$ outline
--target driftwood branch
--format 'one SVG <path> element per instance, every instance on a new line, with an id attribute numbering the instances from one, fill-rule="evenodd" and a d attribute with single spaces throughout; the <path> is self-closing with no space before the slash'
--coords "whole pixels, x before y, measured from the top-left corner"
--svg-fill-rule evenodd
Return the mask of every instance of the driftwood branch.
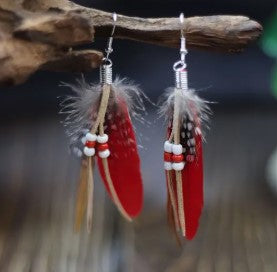
<path id="1" fill-rule="evenodd" d="M 15 1 L 1 0 L 0 5 L 0 84 L 13 85 L 22 83 L 34 72 L 41 69 L 46 69 L 54 71 L 83 72 L 99 66 L 103 57 L 102 53 L 94 50 L 75 51 L 73 46 L 88 44 L 96 37 L 108 37 L 113 23 L 111 14 L 103 11 L 83 7 L 66 0 L 19 0 Z M 184 23 L 184 30 L 186 35 L 188 47 L 229 52 L 240 52 L 251 42 L 257 39 L 263 30 L 260 24 L 243 16 L 208 16 L 206 17 L 195 17 L 187 18 Z M 118 15 L 115 38 L 128 39 L 170 47 L 179 47 L 180 25 L 178 18 L 169 18 L 149 19 L 130 17 Z"/>

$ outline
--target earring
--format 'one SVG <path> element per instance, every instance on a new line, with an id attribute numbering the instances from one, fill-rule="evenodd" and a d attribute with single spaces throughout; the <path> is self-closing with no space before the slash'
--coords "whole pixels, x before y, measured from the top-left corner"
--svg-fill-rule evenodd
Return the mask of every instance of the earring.
<path id="1" fill-rule="evenodd" d="M 203 138 L 201 129 L 203 121 L 207 121 L 208 117 L 209 109 L 207 102 L 198 97 L 195 91 L 188 88 L 187 74 L 185 57 L 187 53 L 186 46 L 186 42 L 182 26 L 181 31 L 181 50 L 180 48 L 181 59 L 174 64 L 173 68 L 175 75 L 175 88 L 169 88 L 166 93 L 166 98 L 160 109 L 160 113 L 165 116 L 168 123 L 167 138 L 164 144 L 164 167 L 166 175 L 168 198 L 168 211 L 169 219 L 173 225 L 176 233 L 180 233 L 190 241 L 195 235 L 198 227 L 198 223 L 203 204 L 203 173 L 202 150 L 202 144 Z M 180 22 L 183 27 L 184 15 L 180 14 Z"/>
<path id="2" fill-rule="evenodd" d="M 129 113 L 135 114 L 136 109 L 144 110 L 141 93 L 138 87 L 124 80 L 117 78 L 113 81 L 112 76 L 112 62 L 109 57 L 113 51 L 112 44 L 117 20 L 117 16 L 114 12 L 113 17 L 113 27 L 111 35 L 109 39 L 105 57 L 100 68 L 100 84 L 94 85 L 89 85 L 83 80 L 79 81 L 78 86 L 66 84 L 75 92 L 76 97 L 70 97 L 63 102 L 63 112 L 68 114 L 64 124 L 67 126 L 67 133 L 70 137 L 70 142 L 71 150 L 81 158 L 81 168 L 79 184 L 79 190 L 77 198 L 75 228 L 80 229 L 81 224 L 86 208 L 87 214 L 87 225 L 88 231 L 91 231 L 93 207 L 93 189 L 94 185 L 93 176 L 95 161 L 97 156 L 98 167 L 106 189 L 117 208 L 124 218 L 130 221 L 139 214 L 142 208 L 143 194 L 142 179 L 140 171 L 140 161 L 138 153 L 135 135 Z"/>

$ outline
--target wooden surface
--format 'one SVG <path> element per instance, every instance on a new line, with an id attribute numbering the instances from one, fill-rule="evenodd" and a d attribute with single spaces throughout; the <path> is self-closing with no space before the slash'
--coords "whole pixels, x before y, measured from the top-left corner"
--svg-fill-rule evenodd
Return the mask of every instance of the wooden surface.
<path id="1" fill-rule="evenodd" d="M 100 66 L 103 56 L 101 52 L 94 50 L 74 50 L 77 45 L 87 46 L 93 42 L 94 38 L 105 38 L 109 37 L 113 26 L 112 13 L 81 6 L 67 0 L 19 0 L 15 1 L 1 0 L 0 5 L 0 85 L 8 86 L 22 84 L 34 73 L 39 70 L 45 70 L 71 72 L 84 72 Z M 118 15 L 114 38 L 127 39 L 153 44 L 178 48 L 180 43 L 180 28 L 184 30 L 188 48 L 194 48 L 217 51 L 229 52 L 240 52 L 261 35 L 262 27 L 259 23 L 245 16 L 237 16 L 223 15 L 186 18 L 182 26 L 179 20 L 179 14 L 176 14 L 176 18 L 143 18 Z"/>
<path id="2" fill-rule="evenodd" d="M 277 133 L 276 123 L 277 111 L 251 110 L 234 113 L 225 109 L 224 113 L 219 111 L 215 113 L 205 148 L 206 176 L 205 191 L 205 207 L 199 232 L 195 240 L 185 243 L 182 249 L 177 246 L 166 224 L 165 180 L 162 172 L 162 153 L 163 131 L 160 123 L 154 123 L 151 129 L 138 128 L 139 133 L 143 133 L 150 140 L 143 140 L 144 149 L 141 150 L 145 190 L 145 205 L 142 215 L 134 224 L 125 223 L 105 195 L 101 181 L 97 179 L 94 223 L 92 235 L 87 234 L 84 227 L 80 234 L 73 233 L 73 218 L 78 162 L 67 154 L 66 143 L 62 128 L 57 118 L 43 119 L 34 118 L 24 122 L 19 120 L 1 124 L 0 147 L 0 272 L 42 272 L 46 271 L 65 272 L 72 271 L 76 272 L 99 271 L 142 272 L 140 271 L 193 272 L 275 272 L 277 268 L 277 217 L 276 202 L 265 185 L 264 174 L 264 166 L 270 153 L 276 145 Z"/>

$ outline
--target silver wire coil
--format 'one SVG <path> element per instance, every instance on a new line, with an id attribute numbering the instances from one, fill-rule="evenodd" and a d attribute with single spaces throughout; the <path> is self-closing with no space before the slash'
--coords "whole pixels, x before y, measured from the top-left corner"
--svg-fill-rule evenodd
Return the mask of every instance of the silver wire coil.
<path id="1" fill-rule="evenodd" d="M 175 71 L 175 87 L 179 89 L 187 90 L 188 88 L 187 72 L 186 70 L 180 71 L 176 70 L 178 71 Z"/>
<path id="2" fill-rule="evenodd" d="M 180 61 L 174 64 L 173 69 L 175 73 L 175 87 L 179 89 L 186 90 L 188 90 L 188 80 L 187 75 L 186 64 Z"/>
<path id="3" fill-rule="evenodd" d="M 112 84 L 113 79 L 112 78 L 112 63 L 110 59 L 103 59 L 103 63 L 100 67 L 100 83 L 103 84 Z"/>

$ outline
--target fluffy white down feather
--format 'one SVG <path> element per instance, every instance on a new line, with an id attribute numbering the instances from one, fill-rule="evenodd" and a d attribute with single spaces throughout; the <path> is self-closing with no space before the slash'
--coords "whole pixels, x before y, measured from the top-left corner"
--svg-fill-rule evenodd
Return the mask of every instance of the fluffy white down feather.
<path id="1" fill-rule="evenodd" d="M 200 98 L 196 93 L 196 91 L 192 89 L 185 91 L 171 87 L 166 89 L 165 93 L 162 97 L 159 103 L 160 107 L 159 108 L 159 112 L 160 116 L 165 116 L 166 121 L 170 121 L 173 115 L 174 107 L 174 102 L 176 98 L 179 104 L 180 112 L 180 121 L 187 117 L 189 117 L 192 121 L 195 117 L 196 113 L 201 123 L 207 123 L 209 119 L 209 116 L 211 113 L 210 107 L 208 106 L 209 102 Z"/>
<path id="2" fill-rule="evenodd" d="M 96 119 L 102 91 L 101 84 L 90 84 L 85 81 L 84 77 L 78 79 L 76 84 L 63 83 L 62 86 L 68 87 L 73 91 L 73 95 L 65 98 L 61 104 L 62 110 L 59 112 L 67 115 L 64 122 L 64 126 L 66 127 L 66 133 L 70 140 L 70 147 L 73 152 L 79 156 L 83 155 L 81 151 L 83 147 L 81 140 L 85 133 L 91 129 Z M 149 100 L 137 85 L 125 78 L 121 79 L 117 77 L 111 86 L 111 92 L 107 114 L 116 107 L 118 100 L 123 100 L 126 102 L 130 115 L 136 119 L 143 122 L 145 121 L 142 116 L 145 111 L 145 107 L 143 101 L 144 99 Z"/>

